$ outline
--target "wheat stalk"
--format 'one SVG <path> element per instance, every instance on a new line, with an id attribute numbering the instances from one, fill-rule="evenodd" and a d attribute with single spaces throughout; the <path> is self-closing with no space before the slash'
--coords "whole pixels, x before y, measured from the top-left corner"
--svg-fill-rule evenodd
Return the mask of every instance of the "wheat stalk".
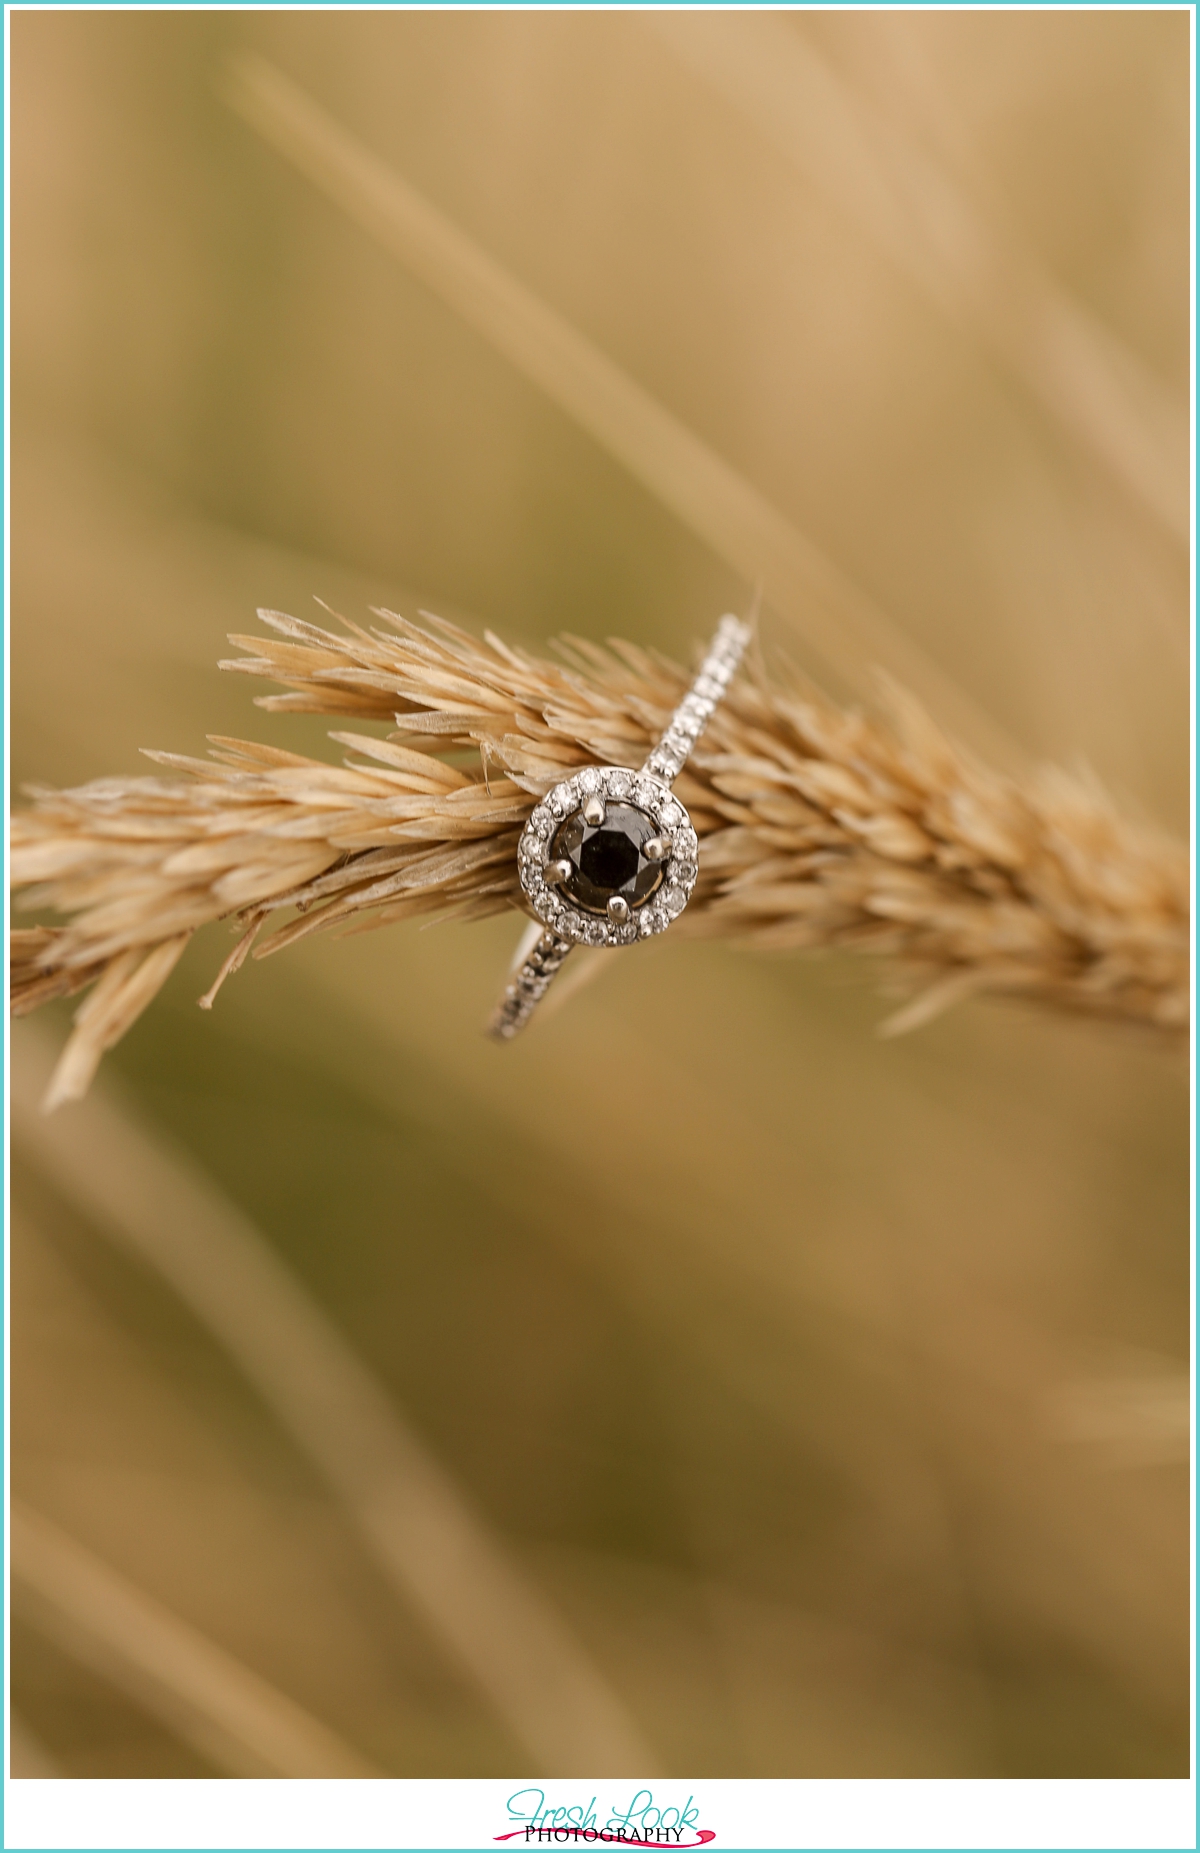
<path id="1" fill-rule="evenodd" d="M 221 666 L 284 685 L 257 705 L 395 725 L 388 738 L 345 729 L 330 736 L 352 752 L 340 767 L 254 743 L 213 737 L 209 759 L 147 755 L 179 776 L 101 780 L 72 791 L 34 790 L 34 807 L 11 821 L 11 880 L 29 906 L 71 915 L 68 924 L 12 934 L 12 1004 L 16 1013 L 93 985 L 56 1073 L 48 1104 L 83 1095 L 99 1061 L 160 988 L 195 930 L 231 917 L 239 937 L 201 1006 L 251 952 L 258 959 L 325 928 L 363 929 L 433 912 L 473 919 L 521 904 L 514 851 L 533 802 L 570 769 L 588 763 L 637 764 L 663 728 L 688 678 L 658 654 L 624 643 L 567 642 L 557 663 L 427 617 L 426 628 L 379 610 L 385 629 L 343 623 L 340 634 L 272 611 L 259 613 L 270 634 L 232 638 L 248 654 Z M 1102 793 L 1054 771 L 1024 785 L 988 770 L 950 743 L 901 689 L 885 688 L 889 724 L 838 708 L 794 677 L 769 682 L 762 672 L 739 679 L 676 785 L 703 842 L 699 882 L 679 929 L 776 949 L 846 948 L 888 955 L 923 988 L 889 1026 L 908 1029 L 967 992 L 991 991 L 1180 1032 L 1188 1023 L 1188 871 L 1182 849 L 1122 820 Z"/>

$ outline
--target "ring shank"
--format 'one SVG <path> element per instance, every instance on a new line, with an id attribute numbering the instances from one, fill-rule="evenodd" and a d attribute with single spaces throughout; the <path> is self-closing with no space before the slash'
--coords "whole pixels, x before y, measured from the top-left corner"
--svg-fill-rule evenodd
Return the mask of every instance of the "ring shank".
<path id="1" fill-rule="evenodd" d="M 572 948 L 572 943 L 549 929 L 543 929 L 518 965 L 488 1026 L 488 1034 L 496 1040 L 507 1041 L 517 1034 L 527 1021 Z"/>
<path id="2" fill-rule="evenodd" d="M 752 627 L 734 615 L 723 616 L 701 667 L 659 741 L 640 770 L 669 787 L 678 776 L 732 680 L 752 635 Z M 508 1041 L 524 1027 L 572 947 L 572 943 L 548 927 L 542 930 L 521 959 L 489 1024 L 487 1033 L 497 1040 Z"/>
<path id="3" fill-rule="evenodd" d="M 673 715 L 663 736 L 645 762 L 642 770 L 670 786 L 681 771 L 733 678 L 752 635 L 752 626 L 729 613 L 722 618 L 703 662 L 687 693 Z"/>

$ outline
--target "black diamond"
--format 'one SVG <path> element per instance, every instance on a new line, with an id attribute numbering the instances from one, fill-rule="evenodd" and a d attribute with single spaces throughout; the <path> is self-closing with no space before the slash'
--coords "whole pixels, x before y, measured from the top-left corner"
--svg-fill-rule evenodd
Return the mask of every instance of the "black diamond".
<path id="1" fill-rule="evenodd" d="M 662 884 L 664 864 L 648 861 L 644 854 L 645 844 L 659 834 L 658 827 L 647 813 L 630 804 L 608 802 L 603 822 L 597 826 L 587 824 L 580 809 L 562 823 L 551 841 L 551 860 L 568 860 L 573 872 L 562 882 L 560 891 L 586 912 L 605 915 L 609 899 L 620 894 L 632 909 L 639 906 Z"/>

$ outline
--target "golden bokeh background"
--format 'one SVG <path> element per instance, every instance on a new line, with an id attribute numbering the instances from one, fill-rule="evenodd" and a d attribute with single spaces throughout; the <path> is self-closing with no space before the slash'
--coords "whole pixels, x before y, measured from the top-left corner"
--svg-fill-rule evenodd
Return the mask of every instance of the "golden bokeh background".
<path id="1" fill-rule="evenodd" d="M 772 958 L 672 939 L 614 964 L 510 1049 L 479 1035 L 517 933 L 507 920 L 307 942 L 234 978 L 209 1017 L 194 1009 L 227 946 L 204 934 L 103 1072 L 96 1099 L 40 1123 L 28 1103 L 67 1009 L 16 1026 L 12 1187 L 12 1476 L 23 1519 L 14 1579 L 14 1773 L 80 1776 L 328 1775 L 360 1766 L 399 1776 L 583 1775 L 637 1753 L 640 1773 L 707 1776 L 1172 1776 L 1188 1771 L 1188 1279 L 1187 1091 L 1179 1058 L 1113 1028 L 974 1002 L 905 1040 L 880 1041 L 880 973 L 849 960 Z M 1189 17 L 1175 10 L 938 11 L 719 16 L 539 12 L 19 12 L 12 17 L 12 767 L 15 787 L 138 771 L 141 746 L 199 752 L 206 732 L 244 733 L 333 757 L 321 720 L 263 716 L 216 662 L 256 608 L 434 611 L 538 647 L 560 630 L 647 640 L 683 656 L 750 593 L 743 559 L 604 447 L 387 242 L 231 103 L 237 58 L 263 59 L 716 454 L 1026 757 L 1098 777 L 1148 827 L 1186 827 Z M 221 1252 L 270 1255 L 250 1329 L 297 1344 L 290 1387 L 264 1391 Z M 766 578 L 765 639 L 829 681 L 805 600 Z M 351 1360 L 355 1391 L 302 1404 L 325 1359 Z M 184 1292 L 163 1256 L 190 1228 L 201 1270 Z M 387 1397 L 371 1458 L 356 1395 Z"/>

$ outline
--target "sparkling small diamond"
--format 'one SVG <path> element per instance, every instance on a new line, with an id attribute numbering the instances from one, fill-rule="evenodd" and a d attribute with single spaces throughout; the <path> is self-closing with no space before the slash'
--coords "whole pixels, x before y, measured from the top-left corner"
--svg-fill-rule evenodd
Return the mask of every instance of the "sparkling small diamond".
<path id="1" fill-rule="evenodd" d="M 591 793 L 597 791 L 600 785 L 600 774 L 595 768 L 587 768 L 580 774 L 577 782 L 579 788 L 582 792 Z"/>
<path id="2" fill-rule="evenodd" d="M 601 825 L 589 825 L 579 810 L 560 825 L 551 845 L 553 857 L 571 862 L 573 871 L 562 884 L 563 892 L 577 905 L 592 914 L 606 916 L 609 899 L 619 895 L 631 909 L 639 907 L 662 884 L 663 868 L 645 856 L 645 846 L 657 835 L 657 825 L 649 814 L 630 804 L 609 801 Z"/>
<path id="3" fill-rule="evenodd" d="M 550 812 L 544 806 L 540 805 L 534 809 L 530 819 L 530 826 L 540 835 L 545 835 L 549 832 L 552 821 Z"/>
<path id="4" fill-rule="evenodd" d="M 667 888 L 663 897 L 663 904 L 670 915 L 674 916 L 680 913 L 686 905 L 687 897 L 686 892 L 678 886 L 672 886 Z"/>
<path id="5" fill-rule="evenodd" d="M 662 808 L 660 813 L 661 823 L 669 829 L 672 829 L 681 823 L 683 814 L 678 804 L 672 800 L 667 802 Z"/>

